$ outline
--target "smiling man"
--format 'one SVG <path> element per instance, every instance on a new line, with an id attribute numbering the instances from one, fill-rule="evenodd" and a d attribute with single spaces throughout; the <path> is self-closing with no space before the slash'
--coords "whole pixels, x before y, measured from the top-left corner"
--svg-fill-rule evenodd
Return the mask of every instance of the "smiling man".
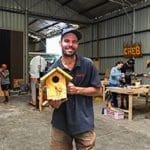
<path id="1" fill-rule="evenodd" d="M 60 150 L 72 150 L 73 148 L 72 143 L 74 139 L 77 150 L 78 149 L 85 149 L 83 150 L 89 149 L 94 150 L 96 135 L 94 131 L 94 124 L 93 101 L 93 96 L 101 94 L 101 87 L 100 78 L 95 66 L 92 61 L 88 58 L 82 57 L 77 54 L 77 50 L 79 45 L 79 41 L 82 37 L 81 33 L 78 30 L 70 28 L 71 29 L 65 29 L 62 33 L 60 43 L 62 50 L 62 57 L 52 65 L 50 70 L 56 67 L 60 67 L 61 68 L 72 76 L 73 76 L 72 82 L 67 85 L 67 92 L 68 90 L 67 96 L 68 100 L 64 102 L 62 100 L 54 101 L 49 100 L 49 104 L 54 108 L 55 108 L 53 113 L 52 120 L 51 141 L 50 148 Z"/>

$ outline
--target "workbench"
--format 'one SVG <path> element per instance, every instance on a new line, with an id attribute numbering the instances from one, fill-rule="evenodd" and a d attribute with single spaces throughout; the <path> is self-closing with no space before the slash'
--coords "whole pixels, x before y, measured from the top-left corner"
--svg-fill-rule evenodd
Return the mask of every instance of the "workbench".
<path id="1" fill-rule="evenodd" d="M 148 103 L 148 96 L 150 92 L 150 85 L 141 85 L 137 87 L 136 86 L 120 87 L 106 87 L 106 90 L 110 91 L 112 93 L 124 94 L 128 95 L 129 104 L 128 109 L 129 110 L 122 109 L 120 109 L 126 113 L 128 113 L 128 119 L 131 120 L 133 119 L 133 110 L 132 112 L 133 106 L 133 96 L 136 95 L 144 94 L 146 97 L 146 103 Z"/>

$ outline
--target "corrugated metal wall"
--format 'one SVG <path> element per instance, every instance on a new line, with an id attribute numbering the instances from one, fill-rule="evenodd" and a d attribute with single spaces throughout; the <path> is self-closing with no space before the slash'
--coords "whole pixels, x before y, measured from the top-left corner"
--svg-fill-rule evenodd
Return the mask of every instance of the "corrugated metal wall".
<path id="1" fill-rule="evenodd" d="M 66 7 L 61 5 L 54 0 L 49 1 L 45 0 L 0 0 L 0 28 L 3 29 L 17 31 L 22 31 L 23 33 L 23 50 L 24 58 L 23 63 L 24 73 L 24 77 L 26 80 L 27 82 L 28 69 L 27 64 L 26 66 L 28 59 L 27 61 L 27 56 L 29 49 L 27 41 L 28 41 L 27 30 L 27 23 L 28 17 L 32 16 L 41 18 L 50 19 L 69 20 L 77 21 L 81 22 L 80 21 L 84 23 L 88 21 L 88 18 L 85 17 L 80 15 L 72 10 Z"/>
<path id="2" fill-rule="evenodd" d="M 93 58 L 100 58 L 100 72 L 104 72 L 112 66 L 116 61 L 121 59 L 127 61 L 122 56 L 123 43 L 132 40 L 132 27 L 131 23 L 133 19 L 133 13 L 129 13 L 129 18 L 125 15 L 103 21 L 92 25 L 85 28 L 81 29 L 83 33 L 83 38 L 81 42 L 80 49 L 79 53 L 82 55 Z M 61 7 L 53 0 L 49 1 L 39 0 L 27 0 L 25 3 L 25 0 L 0 0 L 0 28 L 18 31 L 22 31 L 25 33 L 26 30 L 25 23 L 26 25 L 25 18 L 25 10 L 28 9 L 29 15 L 36 14 L 40 16 L 45 15 L 52 16 L 64 19 L 73 19 L 81 21 L 87 20 L 87 18 L 82 17 L 77 14 L 69 9 L 66 10 L 66 7 Z M 141 42 L 142 44 L 143 58 L 137 58 L 135 68 L 136 72 L 146 72 L 145 62 L 150 56 L 150 41 L 149 43 L 150 35 L 150 6 L 143 9 L 139 9 L 135 11 L 135 42 Z M 24 33 L 24 40 L 25 42 L 25 35 Z M 25 45 L 23 50 L 25 51 Z"/>
<path id="3" fill-rule="evenodd" d="M 23 63 L 23 60 L 24 58 L 22 54 L 24 53 L 25 55 L 25 46 L 24 48 L 25 35 L 23 34 L 25 29 L 25 24 L 24 15 L 22 14 L 13 13 L 5 11 L 0 11 L 0 29 L 5 29 L 9 31 L 20 31 L 18 32 L 10 32 L 13 33 L 21 33 L 22 36 L 18 36 L 19 39 L 15 39 L 17 38 L 13 36 L 11 36 L 11 41 L 14 41 L 11 43 L 11 47 L 10 51 L 11 55 L 10 57 L 11 65 L 10 71 L 12 80 L 16 78 L 21 78 L 25 77 L 25 72 L 23 68 L 24 68 L 25 64 L 25 59 Z M 21 45 L 23 47 L 20 47 L 20 43 Z M 15 53 L 16 52 L 18 53 Z"/>
<path id="4" fill-rule="evenodd" d="M 49 0 L 1 0 L 0 3 L 0 7 L 4 8 L 5 10 L 9 9 L 10 10 L 15 11 L 19 13 L 24 13 L 26 9 L 27 11 L 28 9 L 28 14 L 31 15 L 37 15 L 45 17 L 50 18 L 50 17 L 56 19 L 72 20 L 77 21 L 77 20 L 83 22 L 87 22 L 89 20 L 88 18 L 81 15 L 80 15 L 67 7 L 60 5 L 57 1 L 53 0 L 47 1 Z"/>
<path id="5" fill-rule="evenodd" d="M 15 13 L 12 13 L 4 11 L 0 11 L 0 28 L 5 29 L 19 31 L 24 31 L 25 26 L 23 25 L 25 25 L 24 22 L 24 15 Z"/>
<path id="6" fill-rule="evenodd" d="M 15 31 L 19 31 L 23 32 L 23 53 L 24 57 L 22 58 L 24 59 L 23 62 L 22 66 L 24 73 L 23 71 L 23 76 L 27 83 L 28 79 L 28 66 L 26 65 L 28 61 L 27 55 L 29 50 L 28 43 L 27 44 L 28 39 L 27 32 L 27 21 L 29 16 L 36 16 L 46 18 L 46 17 L 50 19 L 50 16 L 55 18 L 66 19 L 70 16 L 71 17 L 67 19 L 69 20 L 70 19 L 78 20 L 78 19 L 82 21 L 87 19 L 86 17 L 82 17 L 78 14 L 72 11 L 68 8 L 68 9 L 63 7 L 57 3 L 56 4 L 55 0 L 50 1 L 44 0 L 0 0 L 0 29 L 3 29 Z M 39 47 L 41 45 L 35 45 Z"/>
<path id="7" fill-rule="evenodd" d="M 100 59 L 100 73 L 104 73 L 111 69 L 111 68 L 115 63 L 115 62 L 119 60 L 123 60 L 125 63 L 128 59 L 123 57 L 123 43 L 126 42 L 131 42 L 132 40 L 135 42 L 139 42 L 142 44 L 142 48 L 143 56 L 140 58 L 136 58 L 135 61 L 135 72 L 140 73 L 149 71 L 146 68 L 146 60 L 150 58 L 150 14 L 150 6 L 146 7 L 141 9 L 135 9 L 135 35 L 134 39 L 132 35 L 133 31 L 133 12 L 128 13 L 128 17 L 127 15 L 122 15 L 115 18 L 105 20 L 91 26 L 87 28 L 81 29 L 84 38 L 82 40 L 80 46 L 81 49 L 79 53 L 83 55 L 83 56 L 87 56 L 92 58 L 99 57 Z M 148 81 L 144 79 L 146 82 Z"/>

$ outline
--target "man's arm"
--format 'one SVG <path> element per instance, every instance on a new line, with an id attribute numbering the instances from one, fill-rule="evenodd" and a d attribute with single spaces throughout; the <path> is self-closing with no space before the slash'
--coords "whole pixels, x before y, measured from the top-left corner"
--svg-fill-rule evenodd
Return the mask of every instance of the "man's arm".
<path id="1" fill-rule="evenodd" d="M 74 83 L 69 83 L 67 88 L 68 94 L 75 95 L 73 94 L 77 94 L 89 96 L 102 96 L 102 87 L 78 87 L 73 84 Z M 48 101 L 50 106 L 54 108 L 59 108 L 60 106 L 63 102 L 63 100 L 59 100 L 55 101 L 50 100 Z"/>
<path id="2" fill-rule="evenodd" d="M 150 78 L 150 73 L 148 74 L 143 74 L 144 77 Z"/>
<path id="3" fill-rule="evenodd" d="M 102 95 L 102 87 L 81 87 L 75 86 L 73 83 L 69 83 L 68 86 L 68 94 L 74 95 L 72 94 L 78 94 L 88 96 L 97 96 Z"/>

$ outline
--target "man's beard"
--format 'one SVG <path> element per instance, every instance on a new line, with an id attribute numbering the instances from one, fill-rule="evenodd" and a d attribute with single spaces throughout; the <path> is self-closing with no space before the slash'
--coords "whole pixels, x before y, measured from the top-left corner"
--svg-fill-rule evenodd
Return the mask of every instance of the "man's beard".
<path id="1" fill-rule="evenodd" d="M 73 51 L 73 53 L 68 53 L 63 50 L 62 51 L 63 55 L 67 57 L 74 57 L 72 56 L 76 55 L 76 51 Z"/>

